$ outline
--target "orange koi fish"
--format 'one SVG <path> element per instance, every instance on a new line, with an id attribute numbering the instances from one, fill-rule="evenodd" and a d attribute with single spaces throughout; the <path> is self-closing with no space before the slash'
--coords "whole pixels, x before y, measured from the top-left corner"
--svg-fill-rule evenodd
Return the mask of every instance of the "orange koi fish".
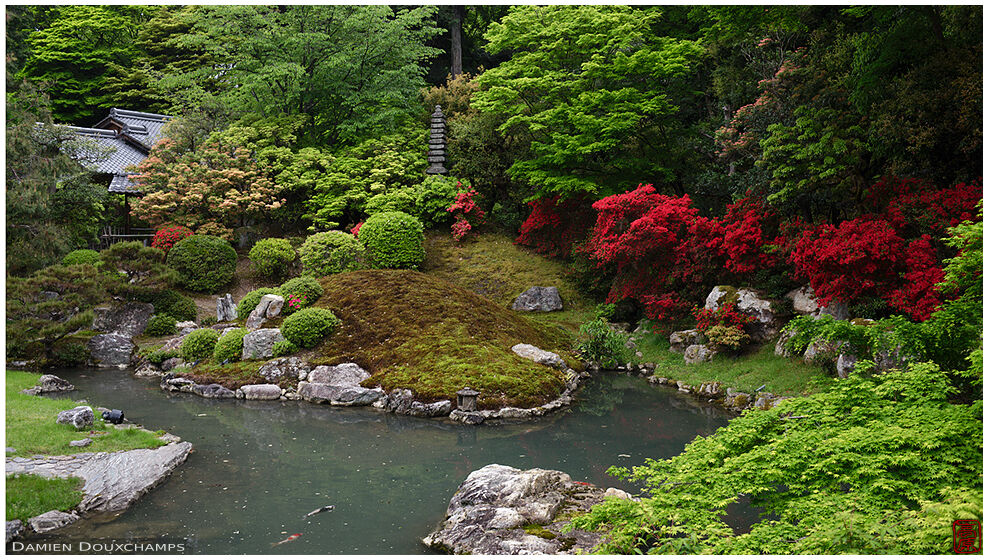
<path id="1" fill-rule="evenodd" d="M 303 535 L 300 533 L 296 533 L 289 536 L 281 541 L 272 544 L 272 548 L 273 547 L 290 542 Z"/>

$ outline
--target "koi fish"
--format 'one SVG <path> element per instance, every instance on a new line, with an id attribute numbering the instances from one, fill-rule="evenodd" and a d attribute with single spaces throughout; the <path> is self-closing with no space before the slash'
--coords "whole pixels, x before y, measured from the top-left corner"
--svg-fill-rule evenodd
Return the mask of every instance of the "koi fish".
<path id="1" fill-rule="evenodd" d="M 573 481 L 573 483 L 577 485 L 588 486 L 592 486 L 590 483 L 586 482 L 577 481 Z"/>
<path id="2" fill-rule="evenodd" d="M 327 505 L 312 511 L 307 514 L 303 516 L 303 519 L 313 516 L 320 513 L 328 511 L 332 511 L 335 507 L 334 505 Z"/>
<path id="3" fill-rule="evenodd" d="M 271 545 L 273 547 L 290 542 L 303 535 L 300 533 L 295 533 L 280 541 Z"/>

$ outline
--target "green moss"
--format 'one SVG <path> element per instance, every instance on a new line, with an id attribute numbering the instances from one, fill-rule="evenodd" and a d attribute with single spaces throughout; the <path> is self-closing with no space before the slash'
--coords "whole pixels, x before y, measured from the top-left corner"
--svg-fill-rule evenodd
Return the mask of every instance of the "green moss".
<path id="1" fill-rule="evenodd" d="M 156 435 L 143 430 L 120 430 L 106 427 L 98 416 L 92 430 L 96 434 L 89 434 L 90 430 L 78 431 L 69 425 L 57 424 L 52 420 L 60 411 L 77 407 L 76 403 L 68 399 L 51 399 L 22 394 L 21 390 L 36 385 L 40 375 L 24 372 L 6 371 L 6 445 L 15 448 L 17 456 L 29 456 L 33 454 L 56 455 L 73 453 L 79 450 L 68 445 L 69 441 L 92 437 L 93 441 L 85 450 L 89 452 L 114 451 L 157 447 L 165 444 Z"/>
<path id="2" fill-rule="evenodd" d="M 21 474 L 6 477 L 6 520 L 12 520 L 19 519 L 23 521 L 51 510 L 67 511 L 78 505 L 84 494 L 80 491 L 83 485 L 83 480 L 76 478 L 63 479 L 59 478 L 47 478 L 36 475 Z"/>
<path id="3" fill-rule="evenodd" d="M 317 347 L 310 361 L 317 363 L 355 362 L 372 373 L 369 385 L 380 384 L 387 389 L 400 387 L 412 389 L 421 400 L 455 399 L 455 392 L 467 385 L 482 391 L 480 406 L 525 406 L 544 403 L 556 397 L 563 387 L 562 373 L 515 356 L 509 348 L 524 342 L 565 356 L 568 347 L 557 333 L 491 301 L 432 276 L 409 270 L 371 270 L 344 273 L 321 279 L 326 294 L 314 305 L 330 309 L 342 322 L 341 328 Z"/>
<path id="4" fill-rule="evenodd" d="M 739 290 L 736 287 L 728 285 L 720 285 L 715 288 L 725 293 L 718 298 L 717 303 L 722 306 L 728 303 L 734 303 L 736 304 L 739 298 L 738 294 Z"/>
<path id="5" fill-rule="evenodd" d="M 260 368 L 265 362 L 264 360 L 252 360 L 248 361 L 237 361 L 223 365 L 206 361 L 199 364 L 188 374 L 182 376 L 201 384 L 217 383 L 232 389 L 236 389 L 243 385 L 265 383 L 269 383 L 258 373 Z"/>
<path id="6" fill-rule="evenodd" d="M 557 535 L 551 531 L 540 525 L 534 524 L 530 524 L 523 527 L 526 533 L 548 540 L 551 540 L 557 537 Z"/>

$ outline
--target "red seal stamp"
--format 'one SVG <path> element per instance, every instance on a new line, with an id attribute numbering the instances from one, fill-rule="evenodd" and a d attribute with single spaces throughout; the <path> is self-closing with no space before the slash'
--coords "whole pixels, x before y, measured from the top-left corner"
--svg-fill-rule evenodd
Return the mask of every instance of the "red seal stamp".
<path id="1" fill-rule="evenodd" d="M 980 521 L 975 519 L 967 519 L 965 520 L 955 520 L 952 525 L 953 533 L 953 551 L 957 554 L 977 554 L 982 552 L 982 529 Z"/>

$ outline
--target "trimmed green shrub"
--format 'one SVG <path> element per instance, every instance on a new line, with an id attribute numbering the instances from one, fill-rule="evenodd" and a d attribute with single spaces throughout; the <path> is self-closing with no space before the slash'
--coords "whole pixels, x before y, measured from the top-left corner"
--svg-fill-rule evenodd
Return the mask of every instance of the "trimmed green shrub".
<path id="1" fill-rule="evenodd" d="M 300 348 L 311 348 L 317 345 L 322 339 L 330 334 L 341 322 L 331 311 L 321 308 L 307 308 L 299 311 L 284 320 L 281 327 L 281 332 L 288 341 Z"/>
<path id="2" fill-rule="evenodd" d="M 271 294 L 282 295 L 281 288 L 268 288 L 264 287 L 253 290 L 247 293 L 240 301 L 237 305 L 237 315 L 239 319 L 246 319 L 257 306 L 264 295 Z"/>
<path id="3" fill-rule="evenodd" d="M 179 272 L 179 280 L 181 284 L 191 290 L 205 293 L 214 292 L 231 281 L 235 271 L 237 255 L 230 243 L 218 237 L 197 234 L 186 238 L 175 244 L 166 256 L 167 264 Z"/>
<path id="4" fill-rule="evenodd" d="M 320 283 L 314 278 L 310 276 L 300 276 L 287 281 L 279 287 L 280 294 L 284 296 L 293 295 L 297 295 L 304 296 L 307 305 L 311 305 L 317 301 L 323 294 L 324 290 Z"/>
<path id="5" fill-rule="evenodd" d="M 423 225 L 417 218 L 402 212 L 385 212 L 369 217 L 359 231 L 359 240 L 364 244 L 371 262 L 376 268 L 417 268 L 425 259 Z"/>
<path id="6" fill-rule="evenodd" d="M 254 272 L 259 275 L 269 277 L 275 277 L 283 275 L 296 257 L 296 252 L 289 240 L 280 238 L 268 238 L 258 241 L 250 251 L 248 256 Z"/>
<path id="7" fill-rule="evenodd" d="M 62 260 L 62 264 L 66 266 L 81 264 L 90 264 L 96 266 L 98 266 L 101 260 L 98 252 L 94 250 L 84 249 L 77 250 L 74 250 L 65 255 Z"/>
<path id="8" fill-rule="evenodd" d="M 176 325 L 176 319 L 170 315 L 164 314 L 154 314 L 148 321 L 144 334 L 150 336 L 160 336 L 174 334 L 177 332 Z"/>
<path id="9" fill-rule="evenodd" d="M 177 321 L 195 321 L 197 314 L 197 308 L 193 299 L 175 290 L 162 290 L 149 293 L 137 295 L 137 300 L 147 303 L 151 303 L 154 307 L 155 314 L 169 315 Z"/>
<path id="10" fill-rule="evenodd" d="M 183 360 L 190 363 L 210 358 L 212 355 L 216 344 L 220 334 L 215 330 L 207 328 L 201 328 L 191 332 L 182 340 L 181 351 Z"/>
<path id="11" fill-rule="evenodd" d="M 577 344 L 577 349 L 584 358 L 598 364 L 604 368 L 610 368 L 624 361 L 626 349 L 625 345 L 626 337 L 611 329 L 605 320 L 598 318 L 581 325 L 580 332 L 586 338 Z"/>
<path id="12" fill-rule="evenodd" d="M 272 349 L 273 357 L 276 358 L 289 355 L 299 351 L 299 348 L 291 342 L 287 340 L 283 340 L 275 343 Z"/>
<path id="13" fill-rule="evenodd" d="M 299 250 L 299 255 L 305 272 L 320 277 L 347 271 L 356 270 L 361 267 L 364 256 L 364 248 L 355 236 L 344 232 L 336 231 L 318 233 L 308 237 Z"/>
<path id="14" fill-rule="evenodd" d="M 156 365 L 159 365 L 168 359 L 181 357 L 181 351 L 178 349 L 162 350 L 158 348 L 147 354 L 148 361 Z"/>
<path id="15" fill-rule="evenodd" d="M 216 343 L 213 352 L 213 359 L 216 363 L 221 364 L 225 362 L 234 362 L 240 360 L 243 352 L 243 338 L 249 331 L 245 328 L 240 328 L 230 331 L 220 337 Z"/>
<path id="16" fill-rule="evenodd" d="M 447 224 L 452 221 L 452 215 L 446 210 L 453 202 L 458 191 L 458 179 L 437 175 L 429 175 L 416 189 L 416 197 L 415 206 L 416 210 L 413 214 L 418 216 L 425 226 L 429 228 Z"/>

